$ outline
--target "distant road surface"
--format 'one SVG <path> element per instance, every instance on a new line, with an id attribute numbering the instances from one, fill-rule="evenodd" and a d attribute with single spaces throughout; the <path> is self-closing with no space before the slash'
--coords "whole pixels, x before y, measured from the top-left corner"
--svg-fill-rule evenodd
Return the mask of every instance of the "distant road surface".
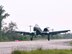
<path id="1" fill-rule="evenodd" d="M 41 48 L 44 49 L 72 49 L 72 46 L 70 45 L 69 44 L 70 41 L 72 41 L 72 39 L 57 39 L 55 40 L 49 40 L 51 41 L 45 40 L 41 40 L 27 41 L 21 41 L 7 42 L 0 42 L 0 54 L 11 54 L 12 51 L 17 50 L 33 50 Z"/>

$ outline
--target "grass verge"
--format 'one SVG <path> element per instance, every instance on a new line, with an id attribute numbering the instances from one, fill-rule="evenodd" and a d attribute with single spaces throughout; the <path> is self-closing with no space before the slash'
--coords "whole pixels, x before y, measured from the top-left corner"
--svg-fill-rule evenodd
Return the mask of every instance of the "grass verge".
<path id="1" fill-rule="evenodd" d="M 38 50 L 26 51 L 21 51 L 15 50 L 17 51 L 13 51 L 12 54 L 72 54 L 72 50 Z"/>

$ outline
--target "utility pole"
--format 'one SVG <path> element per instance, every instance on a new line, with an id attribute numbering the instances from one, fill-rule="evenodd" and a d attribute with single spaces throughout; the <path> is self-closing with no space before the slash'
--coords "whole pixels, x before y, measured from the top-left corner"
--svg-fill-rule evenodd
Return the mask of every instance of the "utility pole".
<path id="1" fill-rule="evenodd" d="M 33 38 L 33 35 L 31 35 L 30 39 L 32 42 Z M 31 28 L 32 26 L 30 24 L 29 28 L 30 26 L 30 34 L 31 32 Z"/>
<path id="2" fill-rule="evenodd" d="M 52 33 L 54 30 L 55 29 L 52 29 Z"/>
<path id="3" fill-rule="evenodd" d="M 30 24 L 29 28 L 30 26 L 30 31 L 31 33 L 31 28 L 32 26 Z"/>

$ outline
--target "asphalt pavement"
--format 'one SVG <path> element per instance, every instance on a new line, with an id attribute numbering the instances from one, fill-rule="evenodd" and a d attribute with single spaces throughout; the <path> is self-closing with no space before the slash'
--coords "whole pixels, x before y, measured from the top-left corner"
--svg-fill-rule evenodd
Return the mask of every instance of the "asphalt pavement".
<path id="1" fill-rule="evenodd" d="M 49 40 L 51 41 L 45 40 L 41 40 L 27 41 L 19 41 L 5 42 L 0 42 L 0 54 L 11 54 L 12 51 L 17 50 L 32 50 L 41 49 L 39 48 L 44 49 L 72 49 L 72 47 L 69 43 L 71 40 L 72 42 L 72 39 L 57 39 L 55 40 Z"/>

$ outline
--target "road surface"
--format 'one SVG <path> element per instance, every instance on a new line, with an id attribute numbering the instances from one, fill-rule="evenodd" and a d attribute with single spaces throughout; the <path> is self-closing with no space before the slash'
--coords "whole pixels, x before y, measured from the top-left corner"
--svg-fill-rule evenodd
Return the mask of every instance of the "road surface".
<path id="1" fill-rule="evenodd" d="M 72 49 L 72 46 L 70 45 L 69 44 L 70 41 L 72 41 L 72 39 L 57 39 L 55 40 L 49 40 L 51 41 L 45 40 L 41 40 L 27 41 L 21 41 L 7 42 L 0 42 L 0 54 L 11 54 L 12 51 L 17 50 L 33 50 L 41 48 L 44 49 Z"/>

